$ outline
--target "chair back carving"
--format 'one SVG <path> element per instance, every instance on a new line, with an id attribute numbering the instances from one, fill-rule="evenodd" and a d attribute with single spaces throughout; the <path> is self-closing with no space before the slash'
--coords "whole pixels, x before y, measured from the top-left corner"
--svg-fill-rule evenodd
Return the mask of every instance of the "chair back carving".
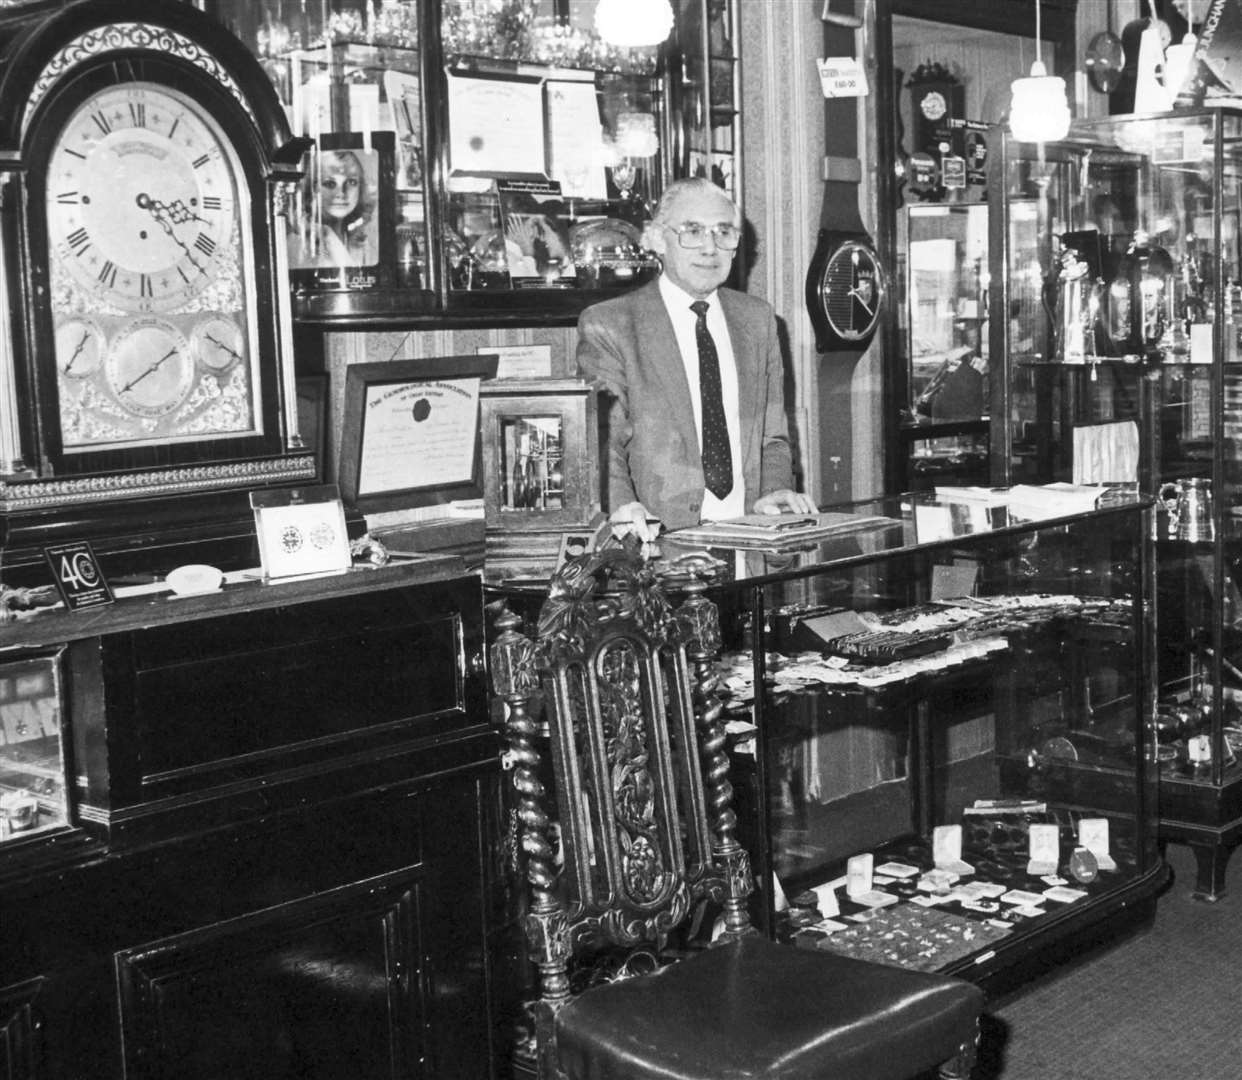
<path id="1" fill-rule="evenodd" d="M 553 577 L 533 642 L 519 631 L 520 619 L 507 609 L 500 614 L 490 656 L 494 689 L 508 704 L 507 732 L 520 846 L 531 895 L 525 924 L 530 955 L 540 970 L 542 1007 L 549 1016 L 570 997 L 574 962 L 600 950 L 622 950 L 648 943 L 660 946 L 693 915 L 707 910 L 723 916 L 725 937 L 752 932 L 745 903 L 752 884 L 748 858 L 737 842 L 715 665 L 720 643 L 718 611 L 694 577 L 676 583 L 683 596 L 674 609 L 661 581 L 632 549 L 618 545 L 569 560 Z M 553 797 L 545 789 L 544 748 L 550 757 Z M 543 724 L 533 705 L 542 691 Z"/>

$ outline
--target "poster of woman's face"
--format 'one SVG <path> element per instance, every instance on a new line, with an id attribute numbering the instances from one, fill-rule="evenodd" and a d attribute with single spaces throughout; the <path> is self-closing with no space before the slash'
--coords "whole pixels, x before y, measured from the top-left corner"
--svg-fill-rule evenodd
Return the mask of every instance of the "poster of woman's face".
<path id="1" fill-rule="evenodd" d="M 377 290 L 392 286 L 394 278 L 395 223 L 394 136 L 392 132 L 325 133 L 303 159 L 303 177 L 290 207 L 288 245 L 290 276 L 296 292 Z"/>
<path id="2" fill-rule="evenodd" d="M 378 151 L 374 149 L 343 149 L 320 149 L 312 154 L 306 178 L 303 183 L 296 232 L 290 255 L 292 269 L 325 267 L 372 267 L 379 261 L 378 182 L 379 172 Z"/>

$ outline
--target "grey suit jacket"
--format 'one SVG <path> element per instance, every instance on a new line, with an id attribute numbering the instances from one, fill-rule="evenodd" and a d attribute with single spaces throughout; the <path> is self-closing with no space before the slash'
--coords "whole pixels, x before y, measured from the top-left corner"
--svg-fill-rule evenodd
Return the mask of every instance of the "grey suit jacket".
<path id="1" fill-rule="evenodd" d="M 603 387 L 600 410 L 604 499 L 608 510 L 638 500 L 670 529 L 699 523 L 703 499 L 704 477 L 690 391 L 672 325 L 656 281 L 622 297 L 597 304 L 581 313 L 576 362 L 581 376 L 599 381 Z M 792 486 L 792 460 L 783 394 L 783 374 L 774 311 L 764 300 L 722 287 L 717 293 L 729 330 L 738 375 L 742 470 L 747 511 L 762 494 Z"/>

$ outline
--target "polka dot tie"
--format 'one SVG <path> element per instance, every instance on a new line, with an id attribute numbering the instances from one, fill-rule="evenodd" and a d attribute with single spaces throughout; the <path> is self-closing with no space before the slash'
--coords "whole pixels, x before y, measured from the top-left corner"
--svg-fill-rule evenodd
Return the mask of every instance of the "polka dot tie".
<path id="1" fill-rule="evenodd" d="M 724 498 L 733 488 L 732 458 L 723 403 L 718 355 L 714 341 L 707 326 L 706 317 L 709 306 L 706 301 L 700 300 L 689 306 L 696 316 L 696 340 L 699 356 L 699 375 L 702 415 L 702 458 L 706 489 L 718 498 Z"/>

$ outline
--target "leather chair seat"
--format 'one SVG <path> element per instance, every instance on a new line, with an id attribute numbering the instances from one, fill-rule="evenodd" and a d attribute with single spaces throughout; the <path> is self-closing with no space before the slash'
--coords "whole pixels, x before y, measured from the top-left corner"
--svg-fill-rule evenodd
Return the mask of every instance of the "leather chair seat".
<path id="1" fill-rule="evenodd" d="M 960 1049 L 954 1041 L 972 1033 L 984 999 L 979 988 L 957 979 L 861 961 L 824 951 L 779 945 L 757 935 L 721 945 L 648 976 L 620 980 L 588 990 L 557 1012 L 556 1029 L 560 1063 L 570 1080 L 906 1080 L 950 1060 Z"/>

